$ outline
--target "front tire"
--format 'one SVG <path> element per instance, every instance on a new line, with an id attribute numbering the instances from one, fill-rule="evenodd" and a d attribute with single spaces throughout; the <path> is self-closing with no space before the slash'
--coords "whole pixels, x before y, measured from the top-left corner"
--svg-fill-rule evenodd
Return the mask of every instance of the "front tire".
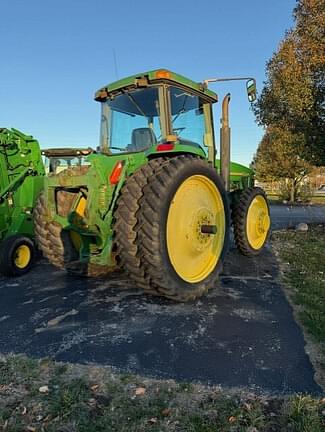
<path id="1" fill-rule="evenodd" d="M 143 196 L 140 201 L 139 220 L 139 251 L 147 279 L 150 281 L 150 291 L 177 301 L 189 301 L 201 296 L 216 284 L 229 243 L 229 209 L 227 195 L 221 180 L 215 171 L 207 162 L 188 155 L 182 155 L 171 159 L 165 162 L 155 176 L 151 177 L 149 183 L 144 187 Z"/>
<path id="2" fill-rule="evenodd" d="M 269 237 L 270 231 L 270 213 L 267 198 L 265 193 L 261 188 L 255 187 L 246 189 L 242 192 L 237 203 L 232 210 L 232 215 L 234 231 L 235 242 L 238 249 L 243 255 L 250 256 L 256 256 L 262 251 Z"/>
<path id="3" fill-rule="evenodd" d="M 17 234 L 9 237 L 4 240 L 1 244 L 0 249 L 0 270 L 3 275 L 8 276 L 21 276 L 27 273 L 31 268 L 33 264 L 35 253 L 35 247 L 33 241 L 29 237 Z"/>

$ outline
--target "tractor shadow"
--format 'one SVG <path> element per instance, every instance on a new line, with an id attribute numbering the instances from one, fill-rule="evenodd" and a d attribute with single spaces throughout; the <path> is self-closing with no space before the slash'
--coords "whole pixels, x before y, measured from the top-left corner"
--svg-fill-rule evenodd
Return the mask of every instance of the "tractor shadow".
<path id="1" fill-rule="evenodd" d="M 51 357 L 60 361 L 112 366 L 122 371 L 156 377 L 216 384 L 226 387 L 245 387 L 257 392 L 264 391 L 279 393 L 308 392 L 321 393 L 313 378 L 314 372 L 304 349 L 305 342 L 278 280 L 278 265 L 270 249 L 266 248 L 258 258 L 246 258 L 233 249 L 229 252 L 219 284 L 204 297 L 194 302 L 182 304 L 143 294 L 142 290 L 135 289 L 123 273 L 112 273 L 109 278 L 89 279 L 68 276 L 65 272 L 56 269 L 42 259 L 30 274 L 17 279 L 6 279 L 0 276 L 0 353 L 23 353 L 35 357 Z"/>

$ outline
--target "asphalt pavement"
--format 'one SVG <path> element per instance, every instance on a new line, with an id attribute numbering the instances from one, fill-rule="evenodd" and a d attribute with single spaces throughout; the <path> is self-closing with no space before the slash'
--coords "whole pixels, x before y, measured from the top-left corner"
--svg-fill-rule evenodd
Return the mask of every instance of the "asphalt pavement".
<path id="1" fill-rule="evenodd" d="M 289 227 L 293 227 L 301 222 L 310 223 L 325 223 L 325 206 L 319 205 L 305 205 L 307 206 L 300 205 L 271 205 L 270 208 L 272 224 L 272 229 L 283 229 Z"/>
<path id="2" fill-rule="evenodd" d="M 228 255 L 220 283 L 204 297 L 192 303 L 176 304 L 164 299 L 145 295 L 131 285 L 123 273 L 112 274 L 110 278 L 93 280 L 71 277 L 42 260 L 36 266 L 29 274 L 17 279 L 0 278 L 0 353 L 23 353 L 35 357 L 51 357 L 60 361 L 112 366 L 121 371 L 137 373 L 141 375 L 221 385 L 225 387 L 243 387 L 257 392 L 264 391 L 275 393 L 309 392 L 317 394 L 322 392 L 314 380 L 314 370 L 304 349 L 305 344 L 301 330 L 294 320 L 292 310 L 285 297 L 279 280 L 277 263 L 269 247 L 258 258 L 243 257 L 233 248 Z M 273 227 L 283 223 L 282 213 L 277 221 L 279 210 L 273 206 Z M 309 222 L 304 216 L 294 222 Z M 291 211 L 292 221 L 295 216 L 295 208 Z"/>

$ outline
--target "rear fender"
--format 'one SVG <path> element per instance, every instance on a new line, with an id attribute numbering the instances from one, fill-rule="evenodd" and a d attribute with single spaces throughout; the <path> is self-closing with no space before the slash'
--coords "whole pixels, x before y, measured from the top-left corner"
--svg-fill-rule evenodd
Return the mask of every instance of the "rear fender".
<path id="1" fill-rule="evenodd" d="M 169 149 L 158 151 L 159 145 L 150 148 L 146 153 L 147 158 L 150 159 L 166 156 L 174 157 L 181 154 L 191 154 L 198 157 L 202 158 L 207 159 L 207 154 L 201 146 L 197 145 L 186 145 L 175 143 L 173 149 Z"/>

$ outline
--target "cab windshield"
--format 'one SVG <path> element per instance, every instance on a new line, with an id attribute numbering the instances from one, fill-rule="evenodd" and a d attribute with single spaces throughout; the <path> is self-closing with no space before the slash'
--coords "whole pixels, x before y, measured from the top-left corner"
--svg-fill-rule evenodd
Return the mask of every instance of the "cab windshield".
<path id="1" fill-rule="evenodd" d="M 204 146 L 205 123 L 203 106 L 204 102 L 200 97 L 177 87 L 170 87 L 170 96 L 171 112 L 172 116 L 171 120 L 172 126 L 172 133 L 176 135 L 182 144 Z"/>
<path id="2" fill-rule="evenodd" d="M 101 138 L 101 149 L 114 154 L 121 152 L 140 152 L 166 140 L 167 135 L 175 135 L 181 144 L 205 147 L 205 136 L 208 132 L 206 128 L 206 121 L 203 108 L 206 103 L 200 96 L 175 86 L 153 86 L 131 91 L 123 90 L 117 96 L 102 103 Z"/>
<path id="3" fill-rule="evenodd" d="M 162 138 L 159 105 L 159 92 L 157 87 L 150 87 L 143 89 L 137 90 L 130 92 L 126 91 L 113 99 L 102 102 L 101 143 L 105 142 L 111 153 L 142 151 L 160 142 Z"/>
<path id="4" fill-rule="evenodd" d="M 86 156 L 72 156 L 70 157 L 66 156 L 62 156 L 52 157 L 44 156 L 42 157 L 45 168 L 46 174 L 56 175 L 65 170 L 72 167 L 78 167 L 87 165 L 91 165 L 86 158 Z"/>

